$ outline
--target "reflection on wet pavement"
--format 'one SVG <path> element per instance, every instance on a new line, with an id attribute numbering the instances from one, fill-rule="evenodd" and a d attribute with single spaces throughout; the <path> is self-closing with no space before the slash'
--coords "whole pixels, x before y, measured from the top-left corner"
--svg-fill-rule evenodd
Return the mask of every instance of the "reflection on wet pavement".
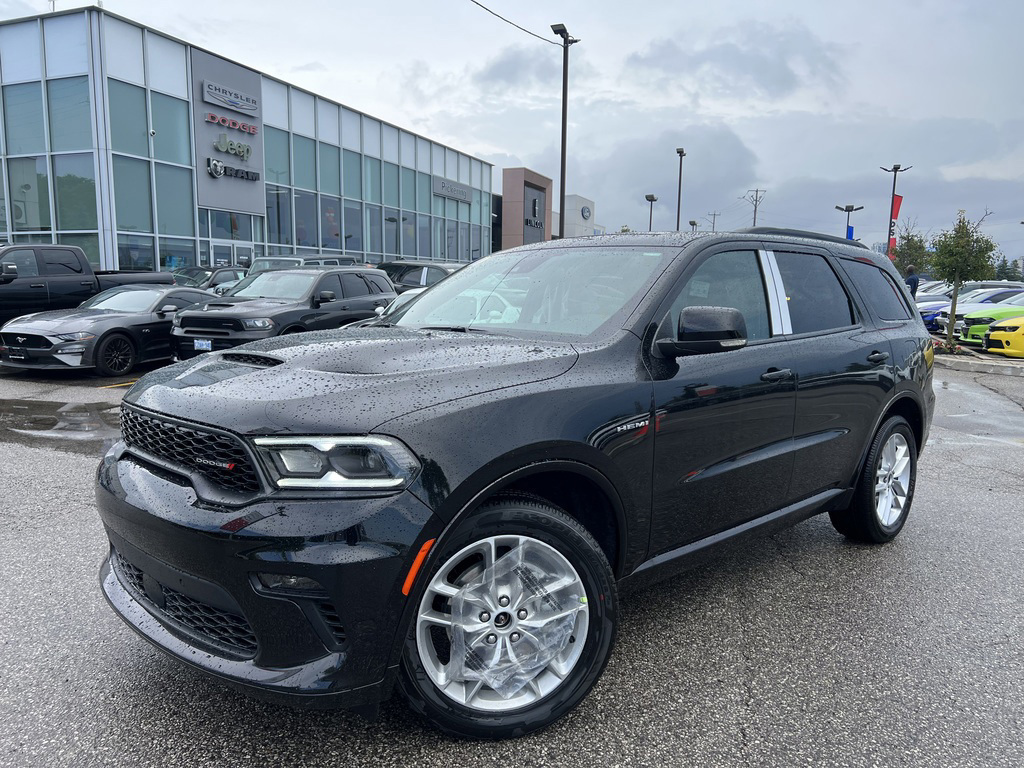
<path id="1" fill-rule="evenodd" d="M 45 446 L 60 450 L 87 455 L 101 456 L 120 436 L 118 406 L 110 403 L 62 403 L 5 399 L 0 402 L 0 443 L 16 443 L 38 447 Z"/>

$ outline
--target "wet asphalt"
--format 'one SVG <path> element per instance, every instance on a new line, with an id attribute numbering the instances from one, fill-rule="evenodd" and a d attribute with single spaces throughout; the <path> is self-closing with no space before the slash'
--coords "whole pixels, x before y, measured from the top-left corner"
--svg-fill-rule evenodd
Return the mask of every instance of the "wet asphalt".
<path id="1" fill-rule="evenodd" d="M 0 513 L 0 766 L 567 766 L 624 765 L 761 766 L 1021 766 L 1024 757 L 1024 379 L 936 369 L 937 415 L 922 459 L 912 516 L 900 537 L 884 548 L 846 544 L 823 517 L 724 553 L 708 565 L 623 600 L 617 645 L 604 677 L 578 710 L 539 735 L 497 744 L 454 741 L 435 732 L 393 699 L 374 724 L 348 712 L 297 712 L 248 698 L 181 667 L 142 641 L 110 612 L 99 593 L 96 571 L 107 546 L 91 500 L 97 455 L 116 435 L 116 403 L 123 389 L 99 379 L 0 376 L 0 469 L 4 476 Z"/>

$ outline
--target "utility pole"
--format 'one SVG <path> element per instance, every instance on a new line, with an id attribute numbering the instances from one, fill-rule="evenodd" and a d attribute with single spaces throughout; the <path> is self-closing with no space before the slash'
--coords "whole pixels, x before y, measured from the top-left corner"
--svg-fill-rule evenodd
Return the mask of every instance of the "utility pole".
<path id="1" fill-rule="evenodd" d="M 712 219 L 710 219 L 712 226 L 712 232 L 716 231 L 715 229 L 717 216 L 721 215 L 721 212 L 710 212 L 706 215 Z"/>
<path id="2" fill-rule="evenodd" d="M 570 36 L 564 24 L 555 24 L 550 26 L 554 33 L 562 38 L 563 56 L 562 86 L 561 141 L 560 185 L 559 239 L 563 239 L 566 216 L 565 204 L 566 188 L 566 161 L 567 127 L 568 74 L 569 62 L 569 46 L 581 41 Z"/>
<path id="3" fill-rule="evenodd" d="M 895 205 L 897 177 L 898 173 L 910 170 L 912 166 L 902 168 L 900 164 L 893 164 L 892 168 L 888 168 L 880 167 L 884 172 L 893 174 L 893 181 L 892 194 L 890 204 L 890 211 L 889 222 L 887 227 L 888 237 L 886 243 L 886 254 L 891 260 L 893 257 L 891 250 L 892 240 L 895 236 L 896 223 L 895 218 Z"/>
<path id="4" fill-rule="evenodd" d="M 679 157 L 679 169 L 677 203 L 677 212 L 676 231 L 680 231 L 681 200 L 682 180 L 683 159 L 686 155 L 684 148 L 677 148 L 676 151 Z"/>
<path id="5" fill-rule="evenodd" d="M 753 226 L 757 227 L 757 212 L 760 201 L 761 201 L 766 190 L 756 189 L 747 191 L 751 195 L 742 198 L 753 204 Z"/>

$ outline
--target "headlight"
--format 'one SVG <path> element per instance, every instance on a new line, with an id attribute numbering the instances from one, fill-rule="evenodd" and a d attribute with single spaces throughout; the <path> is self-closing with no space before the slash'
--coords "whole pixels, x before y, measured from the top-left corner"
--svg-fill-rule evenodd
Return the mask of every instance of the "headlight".
<path id="1" fill-rule="evenodd" d="M 407 487 L 420 468 L 418 460 L 406 446 L 394 438 L 376 436 L 354 437 L 272 437 L 256 438 L 254 442 L 265 461 L 276 487 L 284 489 L 309 489 L 363 491 L 398 491 Z"/>
<path id="2" fill-rule="evenodd" d="M 998 325 L 991 328 L 991 332 L 999 332 L 1014 333 L 1020 330 L 1020 326 L 1008 326 Z"/>
<path id="3" fill-rule="evenodd" d="M 243 329 L 254 330 L 262 330 L 272 328 L 274 324 L 272 320 L 268 318 L 250 318 L 242 320 Z"/>
<path id="4" fill-rule="evenodd" d="M 971 325 L 989 325 L 996 321 L 994 318 L 975 318 L 971 320 Z"/>
<path id="5" fill-rule="evenodd" d="M 181 327 L 181 319 L 177 313 L 172 317 L 172 327 Z"/>
<path id="6" fill-rule="evenodd" d="M 83 331 L 82 332 L 78 332 L 62 334 L 58 334 L 56 337 L 64 341 L 80 341 L 89 340 L 95 338 L 95 334 Z"/>

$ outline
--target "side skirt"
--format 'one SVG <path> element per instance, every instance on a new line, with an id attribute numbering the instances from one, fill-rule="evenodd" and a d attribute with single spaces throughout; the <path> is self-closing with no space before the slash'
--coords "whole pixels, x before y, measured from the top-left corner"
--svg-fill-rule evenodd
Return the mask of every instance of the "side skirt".
<path id="1" fill-rule="evenodd" d="M 721 545 L 732 544 L 790 527 L 812 516 L 834 509 L 842 508 L 852 493 L 849 489 L 830 489 L 761 517 L 661 554 L 644 562 L 633 572 L 619 581 L 619 591 L 628 592 L 640 589 L 699 565 L 713 558 Z"/>

